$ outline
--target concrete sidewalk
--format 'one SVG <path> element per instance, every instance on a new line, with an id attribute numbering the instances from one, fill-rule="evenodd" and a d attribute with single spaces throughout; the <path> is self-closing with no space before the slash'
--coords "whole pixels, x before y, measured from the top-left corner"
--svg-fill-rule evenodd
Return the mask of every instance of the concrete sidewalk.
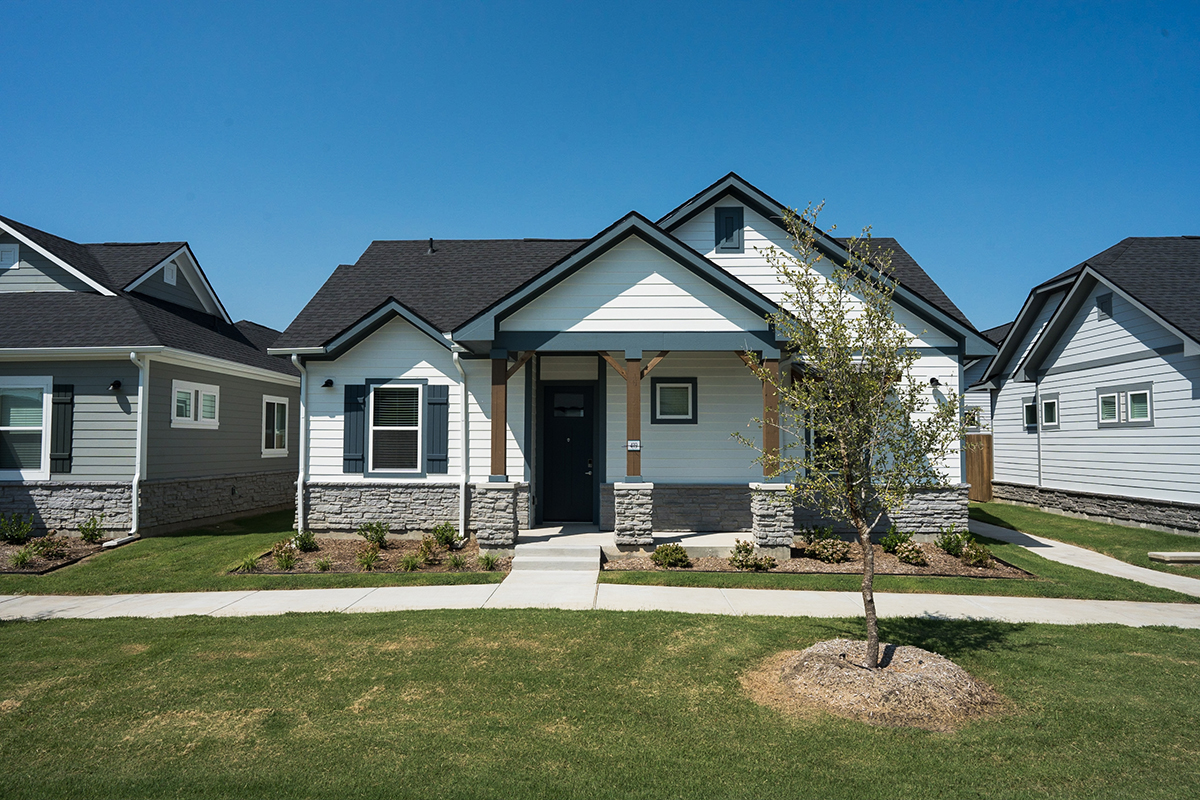
<path id="1" fill-rule="evenodd" d="M 1019 545 L 1048 560 L 1100 573 L 1123 578 L 1193 596 L 1200 597 L 1200 579 L 1187 577 L 1136 566 L 1084 548 L 973 520 L 969 524 L 972 533 Z"/>

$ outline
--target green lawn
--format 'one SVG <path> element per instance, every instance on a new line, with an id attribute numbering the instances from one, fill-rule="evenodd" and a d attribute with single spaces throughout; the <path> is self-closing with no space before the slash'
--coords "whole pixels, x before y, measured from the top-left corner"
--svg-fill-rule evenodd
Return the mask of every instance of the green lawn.
<path id="1" fill-rule="evenodd" d="M 875 591 L 888 592 L 986 595 L 1192 603 L 1200 602 L 1199 598 L 1050 561 L 1019 546 L 979 537 L 1001 559 L 1034 575 L 1032 579 L 998 579 L 957 577 L 875 576 Z M 724 573 L 679 571 L 661 572 L 601 571 L 600 581 L 606 583 L 734 588 L 860 591 L 862 576 L 855 574 Z"/>
<path id="2" fill-rule="evenodd" d="M 1011 700 L 1013 713 L 950 733 L 878 728 L 822 715 L 792 720 L 746 699 L 736 677 L 769 655 L 832 637 L 861 636 L 861 622 L 647 613 L 523 611 L 440 611 L 398 614 L 298 615 L 268 618 L 12 622 L 0 624 L 0 754 L 5 798 L 143 797 L 202 798 L 380 797 L 595 798 L 732 797 L 764 798 L 1091 797 L 1175 798 L 1194 795 L 1200 783 L 1200 749 L 1197 745 L 1200 631 L 1103 626 L 1071 627 L 920 620 L 884 620 L 884 640 L 927 647 L 955 660 Z"/>
<path id="3" fill-rule="evenodd" d="M 1049 513 L 1026 507 L 998 503 L 972 504 L 970 511 L 971 518 L 977 520 L 1091 549 L 1134 565 L 1191 577 L 1200 578 L 1200 564 L 1166 564 L 1149 560 L 1147 553 L 1157 551 L 1200 551 L 1200 538 L 1079 519 Z"/>
<path id="4" fill-rule="evenodd" d="M 267 553 L 275 542 L 291 534 L 292 512 L 279 512 L 203 529 L 140 540 L 44 575 L 0 575 L 0 594 L 100 594 L 262 589 L 282 589 L 478 583 L 500 582 L 504 573 L 379 573 L 279 575 L 229 574 L 247 555 Z"/>

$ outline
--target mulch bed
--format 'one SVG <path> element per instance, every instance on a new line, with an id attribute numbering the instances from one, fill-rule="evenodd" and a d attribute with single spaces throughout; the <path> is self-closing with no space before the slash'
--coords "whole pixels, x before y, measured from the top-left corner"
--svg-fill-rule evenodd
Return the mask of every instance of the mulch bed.
<path id="1" fill-rule="evenodd" d="M 47 559 L 38 554 L 22 568 L 13 566 L 11 559 L 24 545 L 0 543 L 0 574 L 44 574 L 67 565 L 72 564 L 98 552 L 102 549 L 100 544 L 88 544 L 77 538 L 62 538 L 66 546 L 66 553 L 62 558 Z M 30 538 L 29 542 L 37 541 Z"/>
<path id="2" fill-rule="evenodd" d="M 864 667 L 866 642 L 839 639 L 819 642 L 805 650 L 779 653 L 739 679 L 754 701 L 793 716 L 805 716 L 817 710 L 879 726 L 911 727 L 950 732 L 973 720 L 1005 712 L 1008 705 L 999 694 L 945 657 L 917 647 L 880 644 L 880 667 L 874 671 Z"/>
<path id="3" fill-rule="evenodd" d="M 293 569 L 284 571 L 277 567 L 271 554 L 267 553 L 259 558 L 257 573 L 264 574 L 320 573 L 314 563 L 323 558 L 329 558 L 333 565 L 322 574 L 363 572 L 357 560 L 358 553 L 369 545 L 364 540 L 317 537 L 318 551 L 297 553 L 297 563 Z M 371 572 L 402 572 L 400 562 L 406 555 L 418 553 L 421 541 L 402 539 L 388 539 L 386 548 L 381 550 Z M 419 572 L 487 572 L 479 562 L 479 547 L 473 539 L 459 550 L 452 551 L 464 557 L 466 563 L 462 569 L 454 570 L 449 565 L 448 552 L 440 551 L 438 563 L 421 565 Z M 492 572 L 508 572 L 511 567 L 511 557 L 499 558 Z"/>
<path id="4" fill-rule="evenodd" d="M 876 575 L 909 575 L 918 576 L 1006 578 L 1020 579 L 1034 577 L 1028 573 L 992 557 L 987 567 L 973 567 L 946 553 L 932 543 L 918 543 L 928 563 L 925 567 L 903 563 L 894 555 L 885 553 L 880 545 L 873 545 Z M 856 541 L 849 544 L 851 559 L 840 563 L 827 563 L 808 556 L 804 549 L 792 549 L 792 559 L 780 562 L 769 572 L 776 573 L 797 573 L 862 574 L 862 550 Z M 648 555 L 608 560 L 603 565 L 603 569 L 613 571 L 636 570 L 647 571 L 742 572 L 730 565 L 727 558 L 714 557 L 692 558 L 690 567 L 664 570 L 653 563 Z"/>

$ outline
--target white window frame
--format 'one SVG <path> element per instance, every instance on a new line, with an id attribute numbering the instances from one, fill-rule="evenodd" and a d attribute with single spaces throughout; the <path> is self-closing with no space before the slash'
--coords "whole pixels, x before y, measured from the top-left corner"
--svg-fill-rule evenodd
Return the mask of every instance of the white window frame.
<path id="1" fill-rule="evenodd" d="M 20 250 L 20 244 L 13 242 L 15 243 L 8 243 L 0 244 L 0 248 L 7 250 L 10 248 L 14 251 L 14 259 L 13 263 L 6 266 L 0 261 L 0 271 L 5 271 L 11 269 L 18 269 L 21 263 Z"/>
<path id="2" fill-rule="evenodd" d="M 673 383 L 659 382 L 655 387 L 657 395 L 656 400 L 658 411 L 658 418 L 662 420 L 691 420 L 694 415 L 694 405 L 693 388 L 691 383 L 682 382 L 678 383 Z M 687 413 L 683 414 L 663 414 L 662 409 L 661 392 L 663 388 L 678 388 L 682 387 L 687 389 L 688 405 Z"/>
<path id="3" fill-rule="evenodd" d="M 367 406 L 365 410 L 367 415 L 367 440 L 365 444 L 366 474 L 421 476 L 425 474 L 425 408 L 426 400 L 425 383 L 395 381 L 386 383 L 373 384 L 369 386 Z M 414 426 L 382 426 L 377 428 L 374 422 L 374 412 L 375 392 L 379 389 L 395 389 L 398 388 L 409 388 L 417 390 L 417 424 L 415 428 L 417 435 L 416 467 L 412 469 L 378 468 L 374 466 L 374 434 L 376 430 L 412 430 Z"/>
<path id="4" fill-rule="evenodd" d="M 1121 421 L 1121 405 L 1119 392 L 1108 392 L 1097 395 L 1097 417 L 1098 423 L 1102 426 L 1119 425 Z M 1115 415 L 1112 419 L 1107 420 L 1103 418 L 1103 400 L 1107 397 L 1113 398 Z"/>
<path id="5" fill-rule="evenodd" d="M 216 385 L 206 384 L 177 380 L 173 380 L 170 398 L 171 428 L 219 429 L 220 413 L 220 387 Z M 185 391 L 190 392 L 192 396 L 191 418 L 180 417 L 176 415 L 178 393 Z M 215 395 L 214 419 L 209 420 L 201 418 L 202 398 L 206 394 Z"/>
<path id="6" fill-rule="evenodd" d="M 1037 400 L 1029 401 L 1023 403 L 1023 427 L 1028 428 L 1036 428 L 1040 417 L 1038 413 Z M 1030 423 L 1030 416 L 1029 409 L 1032 408 L 1034 421 Z"/>
<path id="7" fill-rule="evenodd" d="M 1060 410 L 1057 396 L 1050 398 L 1041 399 L 1041 424 L 1043 429 L 1059 428 Z M 1052 422 L 1047 419 L 1046 411 L 1048 407 L 1053 407 L 1054 419 Z"/>
<path id="8" fill-rule="evenodd" d="M 290 423 L 290 403 L 287 398 L 267 395 L 263 395 L 262 416 L 259 431 L 262 458 L 287 457 L 289 450 L 289 442 L 288 427 Z M 277 406 L 283 405 L 285 417 L 284 434 L 284 444 L 282 448 L 268 448 L 265 443 L 266 425 L 266 410 L 268 403 L 273 403 Z"/>
<path id="9" fill-rule="evenodd" d="M 1126 392 L 1127 423 L 1144 423 L 1153 421 L 1152 398 L 1152 393 L 1148 390 L 1134 390 Z M 1146 402 L 1147 416 L 1143 418 L 1135 418 L 1132 413 L 1133 409 L 1132 396 L 1142 394 L 1146 395 Z"/>
<path id="10" fill-rule="evenodd" d="M 0 388 L 42 389 L 42 394 L 41 456 L 40 467 L 35 470 L 28 469 L 0 470 L 0 480 L 48 480 L 50 476 L 50 449 L 53 377 L 49 376 L 0 376 Z M 36 429 L 31 427 L 3 427 L 0 431 L 30 432 Z"/>

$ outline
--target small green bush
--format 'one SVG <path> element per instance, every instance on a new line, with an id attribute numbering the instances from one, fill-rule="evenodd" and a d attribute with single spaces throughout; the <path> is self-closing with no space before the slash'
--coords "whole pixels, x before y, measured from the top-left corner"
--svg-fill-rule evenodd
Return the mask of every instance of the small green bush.
<path id="1" fill-rule="evenodd" d="M 373 571 L 377 565 L 380 559 L 380 546 L 372 541 L 361 548 L 356 555 L 356 560 L 362 571 Z"/>
<path id="2" fill-rule="evenodd" d="M 421 557 L 417 554 L 409 553 L 400 560 L 400 568 L 405 572 L 413 572 L 419 570 L 423 562 Z"/>
<path id="3" fill-rule="evenodd" d="M 330 571 L 333 565 L 332 559 L 328 557 L 323 557 L 314 561 L 314 566 L 318 572 L 325 572 Z"/>
<path id="4" fill-rule="evenodd" d="M 731 555 L 728 560 L 729 564 L 738 570 L 767 571 L 777 566 L 775 560 L 772 556 L 759 556 L 756 552 L 752 542 L 735 539 L 735 546 Z"/>
<path id="5" fill-rule="evenodd" d="M 445 550 L 456 549 L 460 542 L 459 536 L 456 527 L 452 524 L 448 522 L 442 522 L 433 529 L 432 534 L 438 544 Z"/>
<path id="6" fill-rule="evenodd" d="M 813 526 L 815 527 L 805 529 L 802 534 L 802 540 L 805 545 L 811 546 L 821 541 L 834 538 L 834 530 L 832 526 Z"/>
<path id="7" fill-rule="evenodd" d="M 84 542 L 90 544 L 95 544 L 101 542 L 103 535 L 103 524 L 104 516 L 102 513 L 98 518 L 95 516 L 90 517 L 87 521 L 79 526 L 80 539 Z"/>
<path id="8" fill-rule="evenodd" d="M 950 555 L 956 557 L 961 557 L 964 547 L 968 542 L 972 541 L 969 533 L 956 531 L 955 525 L 952 525 L 946 528 L 943 528 L 941 533 L 935 542 L 938 547 Z"/>
<path id="9" fill-rule="evenodd" d="M 448 556 L 447 563 L 449 568 L 454 571 L 459 571 L 465 569 L 466 565 L 466 560 L 464 556 L 459 553 L 452 553 Z"/>
<path id="10" fill-rule="evenodd" d="M 989 565 L 992 555 L 989 549 L 981 543 L 971 540 L 963 546 L 960 557 L 962 561 L 970 566 L 979 567 L 985 567 Z"/>
<path id="11" fill-rule="evenodd" d="M 884 552 L 892 554 L 896 554 L 901 545 L 911 542 L 912 538 L 912 534 L 907 532 L 900 532 L 895 525 L 890 526 L 887 534 L 880 540 L 880 544 Z"/>
<path id="12" fill-rule="evenodd" d="M 850 559 L 850 543 L 838 538 L 827 538 L 816 542 L 810 549 L 813 556 L 826 563 L 841 563 Z"/>
<path id="13" fill-rule="evenodd" d="M 10 564 L 14 567 L 20 568 L 28 565 L 34 558 L 34 553 L 27 544 L 19 549 L 10 556 Z"/>
<path id="14" fill-rule="evenodd" d="M 896 547 L 895 554 L 901 562 L 906 563 L 911 565 L 924 566 L 928 563 L 923 550 L 918 543 L 911 541 L 904 541 Z"/>
<path id="15" fill-rule="evenodd" d="M 425 535 L 418 550 L 418 557 L 423 565 L 433 565 L 440 562 L 443 549 L 436 537 L 432 535 Z"/>
<path id="16" fill-rule="evenodd" d="M 482 553 L 478 558 L 478 562 L 483 569 L 487 571 L 492 571 L 496 569 L 499 559 L 495 554 L 489 553 Z"/>
<path id="17" fill-rule="evenodd" d="M 309 530 L 297 532 L 290 541 L 299 552 L 314 552 L 319 549 L 314 532 Z"/>
<path id="18" fill-rule="evenodd" d="M 0 540 L 6 543 L 20 545 L 25 543 L 33 532 L 33 517 L 32 513 L 27 519 L 15 512 L 8 516 L 0 514 Z"/>
<path id="19" fill-rule="evenodd" d="M 66 557 L 68 550 L 68 544 L 66 540 L 52 533 L 45 536 L 32 540 L 26 546 L 36 555 L 46 560 L 56 560 Z"/>
<path id="20" fill-rule="evenodd" d="M 377 546 L 380 549 L 384 549 L 388 546 L 386 537 L 389 532 L 389 527 L 387 523 L 383 522 L 373 522 L 361 524 L 357 530 L 357 534 L 365 539 L 369 544 Z"/>
<path id="21" fill-rule="evenodd" d="M 658 546 L 651 555 L 651 561 L 661 568 L 684 568 L 690 566 L 691 562 L 684 547 L 678 543 L 669 543 Z"/>
<path id="22" fill-rule="evenodd" d="M 258 556 L 252 554 L 245 556 L 237 569 L 238 572 L 245 573 L 257 572 L 259 567 L 258 560 Z"/>
<path id="23" fill-rule="evenodd" d="M 281 570 L 288 571 L 292 570 L 296 566 L 298 555 L 298 550 L 291 539 L 278 541 L 272 549 L 272 554 L 276 567 Z"/>

